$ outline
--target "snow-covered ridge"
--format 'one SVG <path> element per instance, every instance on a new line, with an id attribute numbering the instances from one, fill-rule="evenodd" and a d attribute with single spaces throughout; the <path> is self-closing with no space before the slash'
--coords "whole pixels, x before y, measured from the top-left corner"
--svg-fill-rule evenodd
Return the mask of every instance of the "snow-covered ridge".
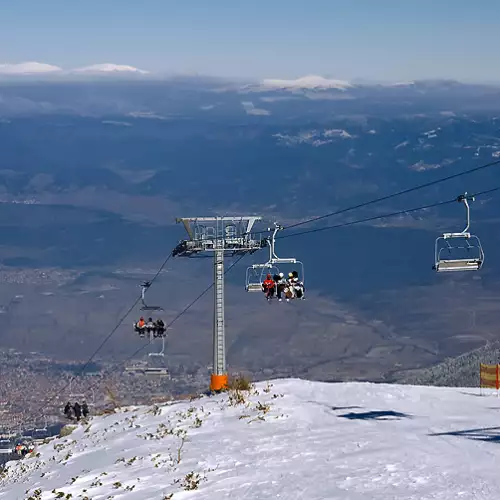
<path id="1" fill-rule="evenodd" d="M 297 89 L 334 89 L 345 90 L 354 86 L 347 81 L 332 79 L 328 79 L 315 75 L 310 75 L 293 80 L 269 79 L 264 79 L 261 84 L 262 87 L 274 89 L 296 90 Z"/>
<path id="2" fill-rule="evenodd" d="M 417 84 L 413 81 L 409 81 L 405 82 L 404 81 L 402 82 L 398 82 L 387 84 L 387 86 L 392 87 L 412 87 L 416 85 Z"/>
<path id="3" fill-rule="evenodd" d="M 440 388 L 362 383 L 323 383 L 289 379 L 258 383 L 252 392 L 231 393 L 149 407 L 129 407 L 110 415 L 94 418 L 65 438 L 58 438 L 36 450 L 34 457 L 10 463 L 0 482 L 0 499 L 12 500 L 30 497 L 40 500 L 59 498 L 125 498 L 133 500 L 173 499 L 224 500 L 298 499 L 383 500 L 394 498 L 409 500 L 434 499 L 446 500 L 495 498 L 500 490 L 500 476 L 497 469 L 500 456 L 498 421 L 499 402 L 496 397 L 478 397 L 478 389 Z"/>
<path id="4" fill-rule="evenodd" d="M 295 135 L 277 133 L 272 135 L 277 139 L 277 144 L 282 144 L 288 146 L 294 146 L 298 144 L 308 144 L 317 147 L 333 143 L 335 139 L 351 139 L 355 137 L 345 130 L 341 129 L 326 129 L 322 130 L 309 130 L 303 131 Z"/>

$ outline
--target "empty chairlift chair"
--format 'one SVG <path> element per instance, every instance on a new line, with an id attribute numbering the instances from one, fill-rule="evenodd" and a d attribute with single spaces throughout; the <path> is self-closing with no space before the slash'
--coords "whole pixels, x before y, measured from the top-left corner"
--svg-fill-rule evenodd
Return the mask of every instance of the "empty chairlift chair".
<path id="1" fill-rule="evenodd" d="M 34 428 L 33 436 L 36 437 L 46 437 L 48 434 L 48 425 L 47 418 L 44 414 L 43 416 L 44 422 L 44 426 L 39 426 Z"/>
<path id="2" fill-rule="evenodd" d="M 475 271 L 480 270 L 484 262 L 484 253 L 479 238 L 468 231 L 470 226 L 470 209 L 468 201 L 474 201 L 474 197 L 466 194 L 457 197 L 457 201 L 464 203 L 466 210 L 467 224 L 465 228 L 462 232 L 452 233 L 445 233 L 436 239 L 435 246 L 435 262 L 433 269 L 439 272 Z"/>
<path id="3" fill-rule="evenodd" d="M 141 310 L 146 311 L 163 311 L 163 308 L 160 306 L 147 305 L 145 301 L 145 294 L 147 290 L 148 290 L 152 283 L 149 281 L 144 281 L 141 285 L 142 290 L 141 295 L 141 299 L 142 305 Z"/>

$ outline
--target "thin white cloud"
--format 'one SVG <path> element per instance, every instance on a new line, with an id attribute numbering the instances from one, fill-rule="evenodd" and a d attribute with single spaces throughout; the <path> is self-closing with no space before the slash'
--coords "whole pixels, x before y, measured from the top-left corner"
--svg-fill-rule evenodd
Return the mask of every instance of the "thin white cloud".
<path id="1" fill-rule="evenodd" d="M 10 64 L 0 64 L 0 74 L 7 75 L 20 75 L 54 73 L 63 71 L 62 68 L 53 65 L 35 62 L 22 62 L 24 63 Z"/>

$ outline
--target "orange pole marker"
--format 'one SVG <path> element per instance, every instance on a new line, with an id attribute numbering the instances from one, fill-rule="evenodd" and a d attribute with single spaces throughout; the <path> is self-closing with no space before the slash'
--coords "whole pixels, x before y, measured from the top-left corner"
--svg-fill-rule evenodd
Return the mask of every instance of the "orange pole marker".
<path id="1" fill-rule="evenodd" d="M 227 373 L 222 375 L 213 374 L 211 375 L 210 388 L 211 391 L 219 391 L 224 389 L 228 387 L 228 377 Z"/>

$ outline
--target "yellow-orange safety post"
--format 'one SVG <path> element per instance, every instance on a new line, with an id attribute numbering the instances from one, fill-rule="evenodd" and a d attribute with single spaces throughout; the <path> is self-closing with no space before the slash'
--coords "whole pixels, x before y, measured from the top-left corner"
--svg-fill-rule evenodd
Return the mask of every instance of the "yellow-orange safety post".
<path id="1" fill-rule="evenodd" d="M 482 388 L 493 388 L 497 390 L 497 397 L 500 386 L 500 364 L 491 365 L 480 363 L 480 392 L 482 395 Z"/>

